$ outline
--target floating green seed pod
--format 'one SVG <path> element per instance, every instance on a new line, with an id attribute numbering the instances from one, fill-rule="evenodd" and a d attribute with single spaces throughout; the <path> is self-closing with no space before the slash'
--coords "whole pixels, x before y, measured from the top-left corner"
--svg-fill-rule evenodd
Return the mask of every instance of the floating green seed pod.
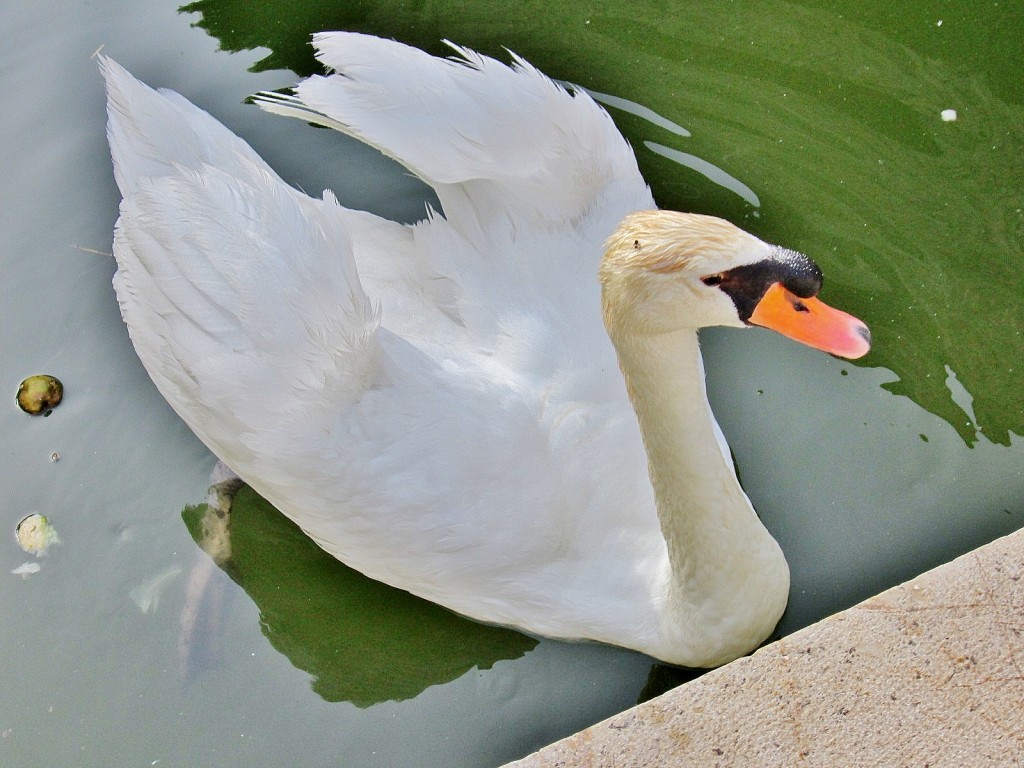
<path id="1" fill-rule="evenodd" d="M 53 376 L 45 375 L 34 375 L 27 378 L 20 384 L 17 396 L 18 405 L 24 411 L 32 415 L 47 415 L 60 404 L 63 396 L 63 384 Z"/>

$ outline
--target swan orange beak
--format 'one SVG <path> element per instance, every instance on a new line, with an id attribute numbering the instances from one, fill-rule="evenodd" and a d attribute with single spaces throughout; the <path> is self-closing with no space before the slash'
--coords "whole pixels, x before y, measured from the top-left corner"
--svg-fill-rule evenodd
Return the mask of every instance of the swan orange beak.
<path id="1" fill-rule="evenodd" d="M 812 347 L 844 358 L 855 359 L 866 354 L 870 348 L 870 332 L 865 324 L 853 316 L 829 306 L 815 297 L 802 298 L 789 291 L 780 283 L 776 282 L 769 287 L 749 318 L 750 323 L 767 328 Z"/>

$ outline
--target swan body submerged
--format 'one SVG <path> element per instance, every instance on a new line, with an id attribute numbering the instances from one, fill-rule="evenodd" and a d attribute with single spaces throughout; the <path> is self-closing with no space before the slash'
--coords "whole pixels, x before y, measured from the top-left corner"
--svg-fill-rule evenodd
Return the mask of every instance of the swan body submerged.
<path id="1" fill-rule="evenodd" d="M 750 650 L 771 633 L 786 604 L 789 580 L 785 558 L 742 492 L 705 394 L 697 327 L 767 325 L 829 352 L 854 357 L 868 351 L 867 330 L 860 322 L 817 301 L 821 272 L 804 256 L 768 244 L 717 218 L 657 210 L 630 149 L 605 112 L 584 93 L 570 93 L 518 58 L 509 66 L 457 47 L 455 59 L 439 59 L 395 42 L 349 33 L 324 33 L 313 38 L 319 58 L 335 74 L 303 80 L 292 96 L 260 94 L 260 107 L 342 130 L 395 158 L 436 190 L 441 208 L 412 226 L 341 207 L 330 192 L 314 199 L 287 185 L 246 143 L 173 91 L 152 91 L 108 58 L 101 63 L 108 91 L 108 136 L 122 201 L 114 241 L 116 295 L 135 348 L 160 392 L 211 451 L 334 556 L 366 574 L 472 617 L 556 638 L 595 640 L 629 647 L 681 666 L 716 666 Z"/>

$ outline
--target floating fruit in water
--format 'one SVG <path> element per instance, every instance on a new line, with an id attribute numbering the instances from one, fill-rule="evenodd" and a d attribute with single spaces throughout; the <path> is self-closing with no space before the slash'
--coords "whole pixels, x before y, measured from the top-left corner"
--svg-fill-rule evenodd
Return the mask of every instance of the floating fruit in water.
<path id="1" fill-rule="evenodd" d="M 25 379 L 18 388 L 17 401 L 22 410 L 33 415 L 47 415 L 60 404 L 63 396 L 63 384 L 53 376 L 45 375 L 34 375 Z"/>
<path id="2" fill-rule="evenodd" d="M 56 530 L 44 515 L 33 513 L 22 519 L 16 530 L 16 536 L 19 544 L 25 552 L 38 556 L 44 555 L 51 544 L 60 543 Z"/>

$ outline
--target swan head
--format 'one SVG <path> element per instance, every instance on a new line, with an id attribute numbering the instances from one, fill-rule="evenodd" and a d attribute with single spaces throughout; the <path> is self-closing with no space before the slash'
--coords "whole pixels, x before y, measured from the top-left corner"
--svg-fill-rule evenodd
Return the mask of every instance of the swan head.
<path id="1" fill-rule="evenodd" d="M 766 243 L 722 219 L 704 215 L 655 210 L 627 215 L 607 241 L 599 273 L 605 323 L 613 339 L 623 334 L 652 335 L 716 325 L 766 327 L 810 346 L 847 358 L 861 357 L 870 349 L 870 334 L 865 323 L 825 304 L 816 297 L 822 286 L 822 274 L 816 263 L 801 253 Z"/>

